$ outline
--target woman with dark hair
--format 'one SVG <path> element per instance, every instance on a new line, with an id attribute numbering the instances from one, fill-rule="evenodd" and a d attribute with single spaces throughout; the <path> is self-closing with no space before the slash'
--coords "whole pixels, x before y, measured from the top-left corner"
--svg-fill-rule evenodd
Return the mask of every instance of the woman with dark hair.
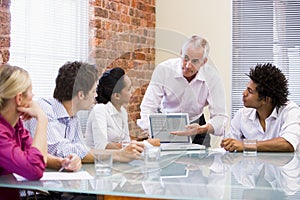
<path id="1" fill-rule="evenodd" d="M 97 91 L 98 96 L 96 97 L 97 105 L 95 105 L 88 117 L 86 132 L 86 143 L 89 147 L 99 149 L 120 149 L 122 146 L 122 142 L 128 142 L 130 141 L 128 125 L 128 114 L 124 106 L 128 104 L 131 96 L 131 81 L 122 68 L 116 67 L 105 72 L 99 80 Z"/>

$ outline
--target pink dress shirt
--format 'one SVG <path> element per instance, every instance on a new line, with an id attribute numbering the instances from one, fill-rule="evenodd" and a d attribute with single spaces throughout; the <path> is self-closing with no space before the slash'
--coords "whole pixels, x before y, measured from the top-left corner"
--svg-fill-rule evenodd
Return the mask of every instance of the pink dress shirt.
<path id="1" fill-rule="evenodd" d="M 22 122 L 20 118 L 14 128 L 0 115 L 0 172 L 0 176 L 15 173 L 20 175 L 30 180 L 37 180 L 41 178 L 43 174 L 45 168 L 45 164 L 43 156 L 39 150 L 35 147 L 31 147 L 32 141 L 30 134 L 24 127 Z M 18 189 L 0 188 L 0 200 L 5 199 L 19 199 L 19 193 Z"/>

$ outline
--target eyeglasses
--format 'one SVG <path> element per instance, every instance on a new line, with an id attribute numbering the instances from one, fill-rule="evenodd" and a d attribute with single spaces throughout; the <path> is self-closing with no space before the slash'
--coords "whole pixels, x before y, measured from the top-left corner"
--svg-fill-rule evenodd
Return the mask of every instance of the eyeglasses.
<path id="1" fill-rule="evenodd" d="M 191 64 L 196 66 L 200 64 L 202 59 L 192 59 L 187 55 L 183 55 L 182 59 L 184 60 L 182 61 L 188 62 L 192 63 Z"/>

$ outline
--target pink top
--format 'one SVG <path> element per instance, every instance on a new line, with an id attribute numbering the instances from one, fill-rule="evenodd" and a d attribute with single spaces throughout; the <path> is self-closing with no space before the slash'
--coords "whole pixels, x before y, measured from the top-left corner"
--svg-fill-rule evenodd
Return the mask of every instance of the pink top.
<path id="1" fill-rule="evenodd" d="M 0 176 L 8 174 L 15 173 L 20 175 L 30 180 L 36 180 L 41 178 L 43 174 L 46 165 L 44 161 L 43 156 L 39 150 L 35 147 L 31 147 L 32 143 L 32 139 L 29 132 L 25 129 L 20 118 L 14 128 L 0 115 Z M 17 189 L 8 189 L 0 188 L 0 199 L 12 199 L 12 197 L 18 197 L 19 193 Z"/>

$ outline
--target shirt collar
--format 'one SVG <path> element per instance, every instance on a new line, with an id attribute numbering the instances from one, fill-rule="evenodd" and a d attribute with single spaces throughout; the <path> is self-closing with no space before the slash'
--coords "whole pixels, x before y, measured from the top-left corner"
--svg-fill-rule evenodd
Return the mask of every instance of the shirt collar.
<path id="1" fill-rule="evenodd" d="M 251 112 L 249 119 L 251 119 L 253 121 L 258 118 L 256 110 L 257 109 L 253 109 Z M 278 118 L 278 114 L 279 115 L 277 111 L 276 107 L 275 107 L 272 112 L 270 116 L 267 118 L 272 118 L 270 117 L 274 118 Z"/>
<path id="2" fill-rule="evenodd" d="M 110 101 L 107 103 L 107 108 L 109 113 L 111 114 L 109 115 L 119 115 L 123 113 L 123 109 L 122 108 L 124 107 L 121 107 L 121 109 L 120 113 Z"/>
<path id="3" fill-rule="evenodd" d="M 275 107 L 272 112 L 270 116 L 267 118 L 272 118 L 270 117 L 274 118 L 278 118 L 279 117 L 279 113 L 277 108 Z"/>
<path id="4" fill-rule="evenodd" d="M 71 118 L 67 111 L 61 102 L 55 99 L 54 98 L 53 105 L 54 110 L 53 108 L 53 110 L 56 115 L 58 119 L 63 118 Z M 75 119 L 77 116 L 77 112 L 74 116 Z"/>
<path id="5" fill-rule="evenodd" d="M 256 109 L 252 109 L 251 113 L 250 114 L 249 119 L 253 121 L 258 118 L 257 116 Z"/>

